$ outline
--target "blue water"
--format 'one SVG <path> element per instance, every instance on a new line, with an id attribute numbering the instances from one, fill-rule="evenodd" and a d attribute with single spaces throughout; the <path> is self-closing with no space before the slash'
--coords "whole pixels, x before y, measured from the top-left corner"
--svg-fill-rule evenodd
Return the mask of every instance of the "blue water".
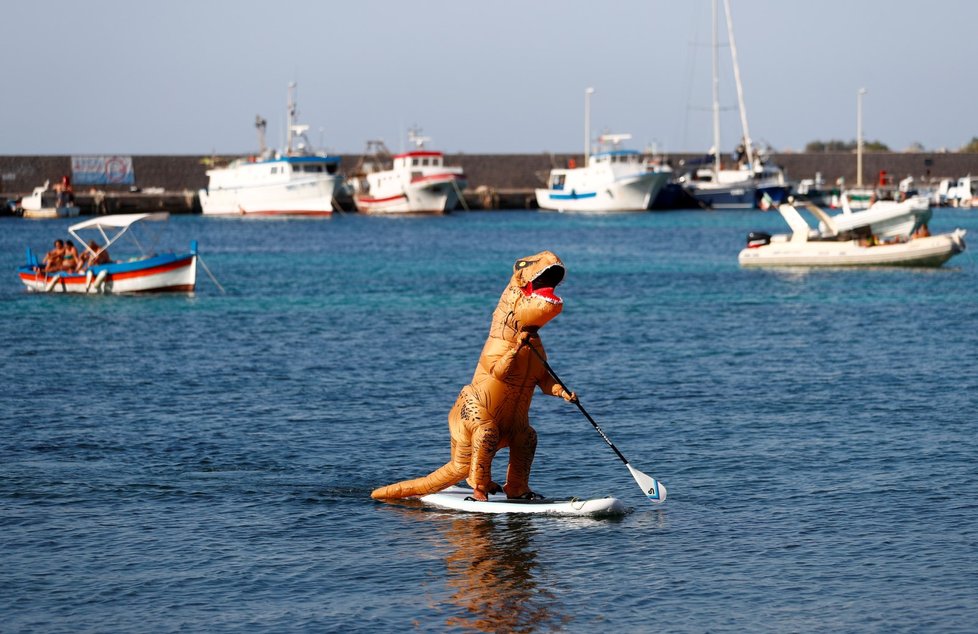
<path id="1" fill-rule="evenodd" d="M 509 211 L 407 219 L 343 216 L 324 221 L 251 221 L 174 217 L 163 240 L 181 248 L 197 238 L 208 266 L 228 292 L 223 295 L 202 272 L 196 296 L 85 297 L 26 294 L 13 273 L 27 244 L 43 252 L 69 223 L 0 219 L 0 413 L 0 632 L 626 631 L 653 632 L 973 631 L 978 618 L 978 359 L 978 265 L 969 251 L 939 270 L 884 269 L 777 272 L 740 269 L 735 258 L 749 229 L 781 230 L 775 214 L 683 212 L 603 217 Z M 448 457 L 447 414 L 460 387 L 470 379 L 495 305 L 515 259 L 545 249 L 556 251 L 567 264 L 564 313 L 542 331 L 552 365 L 633 465 L 670 487 L 666 505 L 651 506 L 614 454 L 572 405 L 538 395 L 530 412 L 540 438 L 531 484 L 555 497 L 616 495 L 633 509 L 616 520 L 470 516 L 369 500 L 371 488 L 439 467 Z M 931 230 L 966 228 L 978 239 L 978 214 L 937 209 Z"/>

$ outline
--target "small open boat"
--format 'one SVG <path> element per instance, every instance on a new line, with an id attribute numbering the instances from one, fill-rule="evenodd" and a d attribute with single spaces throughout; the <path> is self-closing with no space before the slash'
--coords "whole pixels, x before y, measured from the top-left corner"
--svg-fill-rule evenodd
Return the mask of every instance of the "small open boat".
<path id="1" fill-rule="evenodd" d="M 89 251 L 84 235 L 98 235 L 101 239 L 98 253 L 121 246 L 118 240 L 127 235 L 139 253 L 135 257 L 98 264 L 78 272 L 61 271 L 45 273 L 36 255 L 27 248 L 27 263 L 17 269 L 18 275 L 29 291 L 40 292 L 98 293 L 111 294 L 146 292 L 191 292 L 195 290 L 198 256 L 197 241 L 191 241 L 189 253 L 150 253 L 131 230 L 138 223 L 149 221 L 166 221 L 170 215 L 166 212 L 126 214 L 97 217 L 69 226 L 68 233 Z"/>
<path id="2" fill-rule="evenodd" d="M 77 217 L 80 213 L 80 208 L 74 204 L 73 198 L 67 195 L 63 195 L 57 191 L 50 189 L 50 181 L 45 181 L 44 185 L 34 188 L 32 194 L 23 198 L 20 205 L 22 212 L 22 217 L 30 219 L 50 219 L 72 217 Z"/>
<path id="3" fill-rule="evenodd" d="M 746 248 L 741 251 L 738 258 L 741 265 L 750 267 L 817 266 L 837 267 L 844 266 L 905 266 L 938 267 L 955 255 L 965 250 L 965 230 L 959 229 L 947 234 L 930 235 L 925 226 L 932 213 L 927 206 L 913 200 L 851 213 L 832 216 L 812 204 L 806 208 L 820 221 L 819 229 L 812 228 L 793 205 L 785 203 L 778 206 L 778 210 L 792 230 L 791 234 L 772 235 L 760 232 L 749 234 Z"/>

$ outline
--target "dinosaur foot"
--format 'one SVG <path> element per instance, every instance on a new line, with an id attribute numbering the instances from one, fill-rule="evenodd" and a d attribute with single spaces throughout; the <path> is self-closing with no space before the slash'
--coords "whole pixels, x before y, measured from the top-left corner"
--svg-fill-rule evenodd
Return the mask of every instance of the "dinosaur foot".
<path id="1" fill-rule="evenodd" d="M 531 491 L 527 491 L 527 492 L 517 496 L 509 496 L 508 499 L 527 500 L 541 500 L 546 499 L 544 495 Z"/>

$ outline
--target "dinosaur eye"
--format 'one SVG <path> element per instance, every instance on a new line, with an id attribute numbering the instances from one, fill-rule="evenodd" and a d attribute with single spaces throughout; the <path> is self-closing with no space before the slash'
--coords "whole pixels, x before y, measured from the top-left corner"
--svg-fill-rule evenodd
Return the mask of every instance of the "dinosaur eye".
<path id="1" fill-rule="evenodd" d="M 535 260 L 519 260 L 515 263 L 514 270 L 518 270 L 523 269 L 537 261 Z"/>

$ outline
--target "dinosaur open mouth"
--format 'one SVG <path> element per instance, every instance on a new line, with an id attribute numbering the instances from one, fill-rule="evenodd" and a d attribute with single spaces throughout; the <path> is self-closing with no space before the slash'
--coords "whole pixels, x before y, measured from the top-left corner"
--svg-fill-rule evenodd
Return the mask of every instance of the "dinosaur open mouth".
<path id="1" fill-rule="evenodd" d="M 554 293 L 555 287 L 561 283 L 565 273 L 565 267 L 555 264 L 546 268 L 532 280 L 525 285 L 522 289 L 525 296 L 533 296 L 538 297 L 550 303 L 557 304 L 562 304 L 562 299 Z"/>

